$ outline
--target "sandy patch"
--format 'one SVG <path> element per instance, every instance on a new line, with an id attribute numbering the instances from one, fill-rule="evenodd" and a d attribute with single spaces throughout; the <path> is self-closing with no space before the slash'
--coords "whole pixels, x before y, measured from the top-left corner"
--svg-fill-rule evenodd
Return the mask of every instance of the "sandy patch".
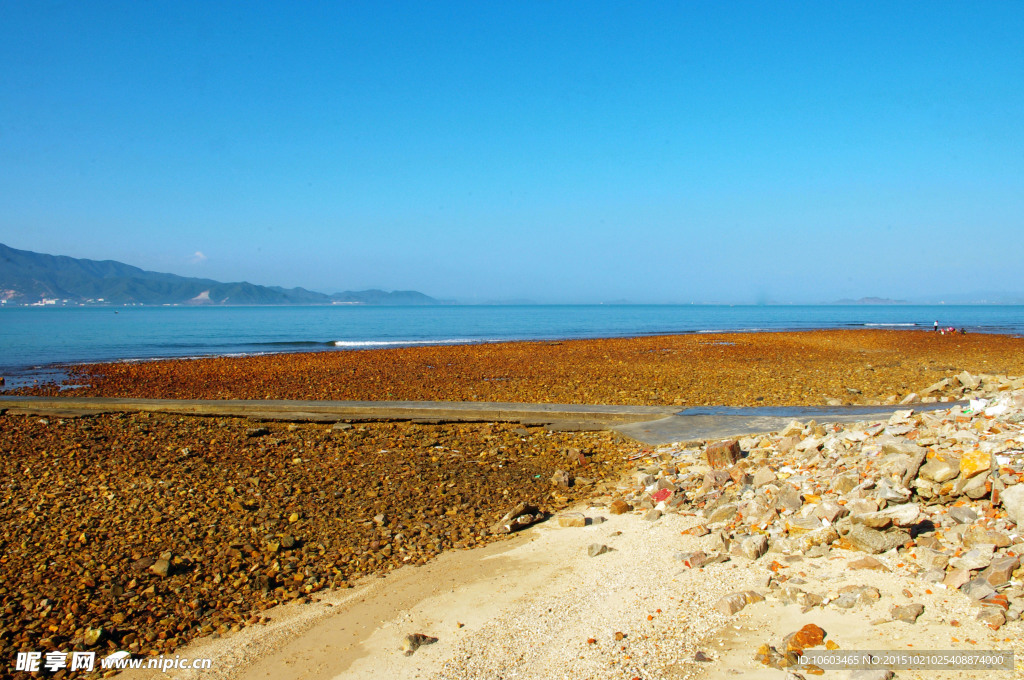
<path id="1" fill-rule="evenodd" d="M 265 678 L 429 678 L 438 680 L 460 678 L 734 678 L 784 678 L 786 673 L 760 665 L 751 658 L 761 643 L 777 644 L 782 637 L 809 622 L 821 626 L 843 650 L 1015 649 L 1020 659 L 1024 654 L 1020 621 L 993 632 L 973 619 L 978 609 L 962 595 L 914 579 L 888 555 L 879 556 L 893 571 L 850 570 L 847 563 L 864 555 L 836 549 L 826 557 L 790 561 L 773 552 L 754 562 L 741 558 L 695 570 L 684 568 L 674 553 L 707 547 L 707 539 L 681 535 L 681 531 L 698 523 L 698 517 L 671 514 L 649 523 L 638 514 L 611 516 L 602 508 L 582 507 L 587 516 L 608 521 L 579 528 L 561 528 L 554 519 L 509 540 L 470 551 L 449 552 L 425 566 L 404 568 L 346 591 L 328 593 L 320 602 L 271 610 L 272 623 L 219 639 L 199 641 L 179 652 L 182 657 L 213 657 L 212 672 L 136 673 L 133 677 L 246 679 Z M 786 565 L 779 571 L 804 590 L 826 596 L 847 585 L 871 585 L 881 592 L 879 601 L 847 611 L 828 606 L 803 611 L 797 604 L 783 604 L 767 586 L 772 560 Z M 716 610 L 714 605 L 724 594 L 757 588 L 768 597 L 729 617 Z M 900 671 L 898 678 L 1012 677 L 1010 672 Z M 893 604 L 923 603 L 926 610 L 916 624 L 885 622 Z M 401 650 L 403 637 L 414 632 L 439 639 L 408 657 Z M 590 558 L 587 547 L 597 542 L 611 551 Z M 697 650 L 711 657 L 710 663 L 693 660 Z M 848 671 L 827 671 L 826 677 L 845 678 Z"/>

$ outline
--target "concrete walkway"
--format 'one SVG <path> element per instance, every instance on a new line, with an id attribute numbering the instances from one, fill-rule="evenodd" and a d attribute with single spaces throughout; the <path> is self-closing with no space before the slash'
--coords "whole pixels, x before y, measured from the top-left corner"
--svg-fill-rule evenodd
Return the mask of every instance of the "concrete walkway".
<path id="1" fill-rule="evenodd" d="M 16 413 L 67 415 L 108 412 L 154 412 L 212 416 L 232 416 L 271 420 L 337 422 L 341 421 L 410 420 L 421 422 L 517 422 L 526 425 L 564 424 L 567 429 L 607 429 L 613 425 L 658 419 L 678 412 L 678 407 L 465 402 L 389 401 L 304 401 L 282 400 L 183 400 L 81 397 L 0 397 L 0 408 Z"/>
<path id="2" fill-rule="evenodd" d="M 657 420 L 619 425 L 613 428 L 617 432 L 636 440 L 652 445 L 734 438 L 755 434 L 779 431 L 795 419 L 805 422 L 813 419 L 820 423 L 871 421 L 886 421 L 897 410 L 931 411 L 963 406 L 968 402 L 949 402 L 945 403 L 888 406 L 859 406 L 814 408 L 800 407 L 726 408 L 692 409 Z"/>
<path id="3" fill-rule="evenodd" d="M 477 402 L 229 400 L 191 400 L 61 397 L 0 397 L 0 410 L 15 413 L 72 417 L 109 412 L 154 412 L 209 416 L 230 416 L 266 420 L 331 422 L 404 420 L 429 423 L 460 422 L 515 422 L 527 426 L 544 426 L 558 431 L 611 430 L 642 443 L 652 445 L 731 438 L 781 430 L 792 420 L 827 422 L 886 421 L 895 410 L 934 410 L 962 406 L 965 402 L 889 406 L 809 408 L 805 407 L 730 408 L 724 407 L 689 409 L 681 412 L 672 406 L 579 405 Z"/>

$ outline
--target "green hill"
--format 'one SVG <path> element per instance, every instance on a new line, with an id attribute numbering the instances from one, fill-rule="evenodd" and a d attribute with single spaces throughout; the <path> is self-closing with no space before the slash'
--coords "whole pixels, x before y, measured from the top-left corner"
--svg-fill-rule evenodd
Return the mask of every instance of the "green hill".
<path id="1" fill-rule="evenodd" d="M 377 305 L 436 304 L 436 299 L 414 291 L 347 291 L 333 296 L 300 288 L 267 287 L 246 282 L 223 283 L 214 280 L 179 276 L 173 274 L 153 272 L 112 260 L 99 261 L 44 254 L 15 249 L 0 243 L 0 299 L 6 300 L 7 304 L 26 305 L 50 299 L 76 304 L 96 303 L 157 305 L 174 304 L 217 305 L 279 305 L 344 303 Z"/>

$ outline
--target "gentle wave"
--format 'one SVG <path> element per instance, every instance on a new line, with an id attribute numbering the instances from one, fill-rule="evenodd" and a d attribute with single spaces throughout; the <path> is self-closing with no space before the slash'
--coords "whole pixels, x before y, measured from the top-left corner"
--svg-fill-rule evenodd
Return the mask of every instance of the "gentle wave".
<path id="1" fill-rule="evenodd" d="M 337 347 L 355 348 L 360 347 L 405 346 L 438 345 L 452 345 L 491 342 L 494 340 L 482 338 L 451 338 L 447 339 L 425 340 L 427 339 L 413 340 L 378 341 L 364 340 L 339 340 L 327 344 Z"/>
<path id="2" fill-rule="evenodd" d="M 786 328 L 749 327 L 748 327 L 742 327 L 744 328 L 723 329 L 725 328 L 706 329 L 702 329 L 691 331 L 696 334 L 715 334 L 736 333 L 759 332 L 784 331 Z"/>
<path id="3" fill-rule="evenodd" d="M 915 323 L 864 323 L 863 326 L 876 327 L 915 327 L 919 325 Z"/>

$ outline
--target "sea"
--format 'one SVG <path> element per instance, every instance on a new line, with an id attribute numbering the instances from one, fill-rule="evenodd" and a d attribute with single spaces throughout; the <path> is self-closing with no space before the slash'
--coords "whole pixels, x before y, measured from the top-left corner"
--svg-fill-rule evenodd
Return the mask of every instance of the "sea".
<path id="1" fill-rule="evenodd" d="M 339 305 L 327 306 L 155 307 L 0 307 L 0 373 L 9 388 L 60 376 L 68 364 L 181 357 L 229 356 L 306 351 L 343 351 L 404 346 L 466 344 L 521 340 L 628 337 L 669 334 L 852 328 L 929 329 L 936 323 L 970 332 L 1024 335 L 1024 306 L 974 305 L 842 305 L 838 306 L 750 305 L 507 305 L 375 306 Z"/>

